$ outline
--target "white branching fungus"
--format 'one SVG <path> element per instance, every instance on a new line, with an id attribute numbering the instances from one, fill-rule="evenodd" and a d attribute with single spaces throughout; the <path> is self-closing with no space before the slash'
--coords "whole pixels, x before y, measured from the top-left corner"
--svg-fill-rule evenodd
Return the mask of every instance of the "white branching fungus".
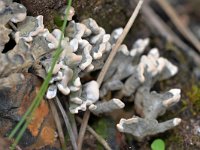
<path id="1" fill-rule="evenodd" d="M 122 109 L 125 105 L 120 99 L 112 99 L 103 103 L 99 100 L 110 91 L 118 91 L 122 96 L 131 97 L 134 102 L 134 108 L 138 115 L 128 119 L 121 119 L 117 127 L 120 132 L 130 133 L 135 137 L 140 140 L 146 136 L 160 133 L 172 128 L 180 123 L 182 119 L 176 118 L 160 123 L 155 119 L 159 116 L 163 115 L 167 109 L 179 101 L 181 92 L 180 89 L 172 89 L 164 93 L 151 92 L 152 86 L 158 81 L 170 78 L 178 72 L 178 68 L 166 59 L 160 56 L 157 48 L 151 49 L 147 55 L 142 55 L 149 43 L 149 38 L 137 40 L 130 49 L 124 44 L 120 46 L 116 55 L 106 75 L 101 89 L 96 81 L 89 81 L 82 86 L 81 79 L 88 72 L 101 69 L 109 52 L 123 32 L 123 28 L 116 29 L 110 34 L 106 34 L 105 30 L 97 24 L 95 20 L 91 18 L 86 19 L 81 22 L 75 22 L 72 18 L 75 12 L 72 6 L 67 20 L 71 20 L 66 28 L 67 37 L 62 36 L 61 43 L 62 52 L 57 63 L 53 69 L 53 75 L 46 93 L 46 99 L 54 99 L 59 91 L 64 95 L 68 95 L 69 99 L 69 109 L 71 113 L 77 113 L 80 111 L 84 111 L 88 108 L 92 112 L 97 115 L 110 112 L 116 109 Z M 52 58 L 51 52 L 58 48 L 60 36 L 63 35 L 59 29 L 54 29 L 51 33 L 43 26 L 43 16 L 31 17 L 26 15 L 26 9 L 23 5 L 10 1 L 0 1 L 0 89 L 4 87 L 9 87 L 13 83 L 23 81 L 24 77 L 21 73 L 11 73 L 16 72 L 27 71 L 34 63 L 38 62 L 45 68 L 46 73 L 50 69 Z M 12 31 L 14 34 L 14 39 L 16 43 L 15 47 L 6 53 L 2 53 L 6 44 L 10 39 Z M 8 22 L 13 22 L 17 24 L 17 30 L 13 32 L 13 29 L 9 29 Z M 63 8 L 61 12 L 64 16 L 66 8 Z M 45 73 L 39 76 L 44 77 Z M 44 58 L 43 55 L 49 53 Z"/>
<path id="2" fill-rule="evenodd" d="M 112 112 L 114 110 L 120 109 L 124 108 L 125 105 L 121 100 L 117 99 L 113 98 L 115 99 L 112 99 L 106 102 L 99 102 L 94 105 L 93 104 L 90 108 L 89 106 L 90 111 L 96 115 L 102 114 L 105 113 Z"/>
<path id="3" fill-rule="evenodd" d="M 127 119 L 121 119 L 119 123 L 118 125 L 117 123 L 117 129 L 121 132 L 132 134 L 136 139 L 140 141 L 145 137 L 151 135 L 153 135 L 164 132 L 180 124 L 181 120 L 180 118 L 176 118 L 160 123 L 155 119 L 145 119 L 135 116 L 131 117 L 133 118 Z"/>

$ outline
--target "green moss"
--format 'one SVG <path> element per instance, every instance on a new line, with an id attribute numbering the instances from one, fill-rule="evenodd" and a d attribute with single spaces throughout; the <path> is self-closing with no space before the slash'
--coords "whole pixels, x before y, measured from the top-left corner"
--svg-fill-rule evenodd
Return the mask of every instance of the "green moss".
<path id="1" fill-rule="evenodd" d="M 168 132 L 167 136 L 163 137 L 164 142 L 165 140 L 166 149 L 168 150 L 172 150 L 174 149 L 179 150 L 183 150 L 184 148 L 184 142 L 185 144 L 184 139 L 185 137 L 182 135 L 179 129 L 180 128 L 174 128 L 174 129 Z"/>
<path id="2" fill-rule="evenodd" d="M 55 15 L 54 20 L 55 25 L 59 27 L 59 28 L 62 27 L 63 21 L 59 15 Z"/>
<path id="3" fill-rule="evenodd" d="M 189 105 L 191 106 L 190 109 L 194 116 L 195 115 L 199 112 L 200 112 L 200 87 L 197 85 L 193 85 L 190 91 L 188 92 L 187 93 L 188 99 L 189 97 Z"/>
<path id="4" fill-rule="evenodd" d="M 178 59 L 180 63 L 185 64 L 187 59 L 186 59 L 184 55 L 179 49 L 180 48 L 176 48 L 178 47 L 171 42 L 167 42 L 165 46 L 165 48 L 166 50 L 174 52 L 176 54 L 177 58 Z"/>
<path id="5" fill-rule="evenodd" d="M 170 150 L 177 149 L 175 150 L 190 149 L 195 149 L 199 143 L 199 137 L 198 135 L 194 135 L 191 130 L 185 131 L 185 128 L 181 127 L 178 127 L 169 132 L 168 136 L 167 136 L 164 138 L 166 143 L 167 149 Z M 199 114 L 200 110 L 200 86 L 198 85 L 192 85 L 192 86 L 188 92 L 186 93 L 187 99 L 182 101 L 182 108 L 179 112 L 179 113 L 187 109 L 187 110 L 189 109 L 192 114 L 188 119 L 196 117 L 193 115 L 195 115 Z M 185 123 L 189 125 L 189 121 L 184 120 L 186 121 Z M 191 140 L 193 144 L 192 145 L 190 144 Z M 174 115 L 173 118 L 175 117 Z M 186 126 L 185 124 L 184 127 Z"/>
<path id="6" fill-rule="evenodd" d="M 99 120 L 93 125 L 93 127 L 97 133 L 101 136 L 103 137 L 101 138 L 107 139 L 109 135 L 108 134 L 108 120 L 104 118 L 103 118 Z M 97 148 L 99 150 L 103 150 L 104 148 L 99 144 L 98 143 Z"/>
<path id="7" fill-rule="evenodd" d="M 107 138 L 108 136 L 107 132 L 108 134 L 107 130 L 108 128 L 107 124 L 107 120 L 103 118 L 99 120 L 98 119 L 98 123 L 97 121 L 93 126 L 96 132 L 104 138 Z"/>
<path id="8" fill-rule="evenodd" d="M 197 149 L 197 146 L 199 149 L 199 136 L 197 135 L 195 135 L 191 133 L 185 132 L 186 133 L 179 131 L 181 130 L 175 129 L 174 128 L 173 132 L 171 132 L 170 136 L 169 136 L 165 139 L 166 147 L 167 150 L 174 150 L 174 149 L 178 150 L 189 149 L 187 150 L 192 149 Z M 193 144 L 190 143 L 192 142 Z"/>

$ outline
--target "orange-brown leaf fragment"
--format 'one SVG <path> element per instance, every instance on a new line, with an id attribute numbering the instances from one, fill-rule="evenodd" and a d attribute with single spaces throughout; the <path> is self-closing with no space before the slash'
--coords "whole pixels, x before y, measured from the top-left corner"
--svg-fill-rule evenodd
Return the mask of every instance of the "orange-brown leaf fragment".
<path id="1" fill-rule="evenodd" d="M 54 129 L 50 127 L 46 126 L 45 125 L 42 129 L 42 130 L 40 135 L 45 144 L 49 145 L 53 145 L 56 139 L 56 134 Z"/>
<path id="2" fill-rule="evenodd" d="M 25 79 L 22 83 L 16 84 L 18 85 L 13 86 L 10 92 L 11 98 L 8 97 L 8 99 L 15 100 L 15 105 L 19 103 L 20 105 L 18 109 L 17 114 L 21 116 L 25 113 L 27 109 L 31 104 L 34 99 L 39 91 L 39 87 L 40 88 L 42 83 L 40 79 L 37 77 L 29 73 L 26 73 L 25 75 L 24 73 Z"/>
<path id="3" fill-rule="evenodd" d="M 47 115 L 48 115 L 49 111 L 48 105 L 43 99 L 40 105 L 35 111 L 33 114 L 33 117 L 31 122 L 28 126 L 28 130 L 29 129 L 33 136 L 37 136 L 42 123 Z"/>

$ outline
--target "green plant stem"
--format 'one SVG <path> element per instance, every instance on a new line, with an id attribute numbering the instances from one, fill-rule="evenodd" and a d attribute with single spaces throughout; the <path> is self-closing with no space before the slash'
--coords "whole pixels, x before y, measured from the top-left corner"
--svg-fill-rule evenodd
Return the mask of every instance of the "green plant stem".
<path id="1" fill-rule="evenodd" d="M 24 122 L 25 122 L 25 124 L 24 124 L 16 138 L 16 139 L 13 144 L 12 147 L 14 149 L 18 143 L 26 129 L 28 125 L 31 121 L 32 119 L 32 115 L 35 110 L 39 105 L 48 87 L 49 82 L 52 76 L 53 69 L 62 51 L 61 46 L 62 36 L 63 38 L 64 33 L 67 23 L 67 17 L 69 13 L 70 5 L 71 7 L 72 0 L 68 0 L 68 5 L 67 7 L 65 16 L 64 21 L 62 28 L 62 32 L 61 36 L 59 40 L 59 45 L 54 54 L 53 55 L 52 63 L 49 71 L 46 78 L 41 87 L 39 92 L 35 98 L 34 99 L 31 105 L 23 116 L 20 121 L 12 131 L 8 137 L 10 139 L 14 137 L 17 132 Z M 30 117 L 27 119 L 28 115 Z M 25 121 L 26 119 L 26 122 Z"/>
<path id="2" fill-rule="evenodd" d="M 14 149 L 20 140 L 27 127 L 31 121 L 32 120 L 33 112 L 37 109 L 40 104 L 40 103 L 42 100 L 42 98 L 40 99 L 37 101 L 36 101 L 34 106 L 30 115 L 27 119 L 20 131 L 15 140 L 11 147 L 11 150 L 15 150 Z M 48 85 L 47 86 L 48 88 Z"/>
<path id="3" fill-rule="evenodd" d="M 14 150 L 21 138 L 26 129 L 31 120 L 32 119 L 27 119 L 30 120 L 30 121 L 26 121 L 24 125 L 21 129 L 19 133 L 18 134 L 18 135 L 15 140 L 14 142 L 10 148 L 10 150 Z"/>
<path id="4" fill-rule="evenodd" d="M 34 100 L 31 105 L 25 113 L 18 124 L 17 125 L 12 131 L 8 137 L 9 139 L 13 138 L 17 131 L 24 122 L 28 115 L 33 111 L 35 106 L 37 102 L 37 99 L 41 99 L 43 98 L 39 95 L 41 94 L 45 92 L 46 91 L 43 92 L 44 87 L 45 89 L 45 84 L 43 84 L 40 91 L 39 92 L 39 93 Z"/>

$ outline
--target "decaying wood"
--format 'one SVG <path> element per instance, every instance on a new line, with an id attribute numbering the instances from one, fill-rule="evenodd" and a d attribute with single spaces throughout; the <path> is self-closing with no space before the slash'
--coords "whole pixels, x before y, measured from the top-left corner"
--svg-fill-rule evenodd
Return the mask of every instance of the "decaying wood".
<path id="1" fill-rule="evenodd" d="M 47 42 L 44 37 L 40 36 L 38 36 L 34 38 L 33 42 L 30 46 L 22 40 L 20 40 L 18 44 L 11 50 L 6 53 L 0 53 L 0 65 L 1 63 L 0 72 L 0 77 L 5 77 L 9 75 L 10 74 L 17 72 L 22 72 L 27 69 L 37 61 L 45 54 L 49 52 L 51 52 L 47 45 L 48 45 Z"/>
<path id="2" fill-rule="evenodd" d="M 7 135 L 8 133 L 15 124 L 16 122 L 20 120 L 23 114 L 24 114 L 38 92 L 42 82 L 41 82 L 40 78 L 39 78 L 32 74 L 26 73 L 22 81 L 16 83 L 14 82 L 8 86 L 4 87 L 5 88 L 0 89 L 0 98 L 1 102 L 0 109 L 0 117 L 1 115 L 0 124 L 1 126 L 0 131 L 1 135 Z M 27 145 L 25 146 L 29 149 L 38 149 L 45 146 L 57 147 L 61 147 L 57 139 L 56 134 L 56 129 L 54 121 L 52 117 L 52 115 L 51 111 L 49 111 L 48 105 L 46 101 L 42 100 L 42 102 L 40 106 L 36 110 L 33 115 L 33 120 L 26 130 L 25 134 L 26 135 L 22 137 L 20 144 L 22 146 Z M 0 145 L 0 149 L 2 148 Z"/>
<path id="3" fill-rule="evenodd" d="M 33 46 L 32 46 L 29 48 L 24 41 L 20 40 L 19 44 L 16 45 L 13 49 L 6 53 L 0 53 L 0 62 L 1 66 L 0 71 L 0 77 L 5 77 L 9 75 L 10 74 L 18 72 L 22 72 L 26 70 L 32 65 L 38 61 L 41 57 L 47 53 L 51 52 L 49 48 L 47 47 L 47 43 L 45 46 L 46 41 L 45 41 L 44 37 L 36 37 L 33 42 Z"/>
<path id="4" fill-rule="evenodd" d="M 28 69 L 32 66 L 34 66 L 39 63 L 39 61 L 44 55 L 52 52 L 53 51 L 49 49 L 47 45 L 47 42 L 44 37 L 40 36 L 36 36 L 30 46 L 25 41 L 21 40 L 19 42 L 14 48 L 6 53 L 0 53 L 0 65 L 1 63 L 0 71 L 0 89 L 4 88 L 5 87 L 12 86 L 13 84 L 20 83 L 23 79 L 23 72 L 28 72 Z"/>

